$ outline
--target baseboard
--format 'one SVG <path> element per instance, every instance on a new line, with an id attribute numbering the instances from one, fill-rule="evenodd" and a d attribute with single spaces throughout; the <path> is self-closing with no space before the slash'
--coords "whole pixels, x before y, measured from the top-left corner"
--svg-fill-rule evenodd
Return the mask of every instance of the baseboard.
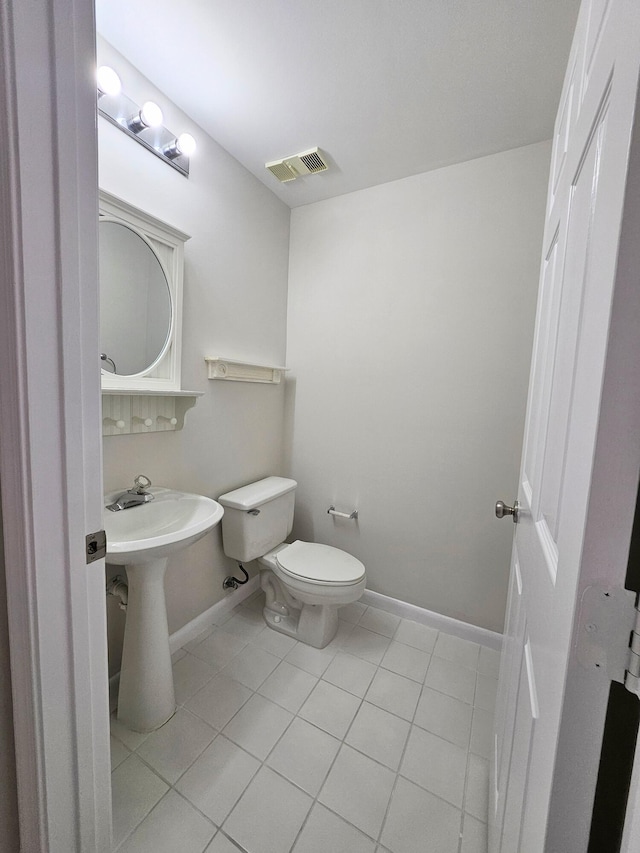
<path id="1" fill-rule="evenodd" d="M 116 710 L 118 697 L 120 673 L 118 672 L 109 678 L 109 710 L 111 714 Z"/>
<path id="2" fill-rule="evenodd" d="M 369 590 L 365 590 L 361 599 L 362 603 L 434 628 L 495 650 L 501 651 L 503 638 L 500 634 Z M 205 630 L 215 624 L 227 613 L 260 588 L 260 580 L 258 575 L 169 636 L 170 648 L 172 654 Z"/>
<path id="3" fill-rule="evenodd" d="M 501 651 L 503 638 L 500 634 L 369 590 L 365 591 L 360 601 L 364 604 L 428 626 L 444 632 L 495 650 Z M 222 617 L 259 589 L 261 580 L 258 575 L 196 617 L 169 637 L 170 652 L 173 654 L 208 628 L 219 623 Z M 113 708 L 119 682 L 119 672 L 109 680 L 110 704 Z"/>
<path id="4" fill-rule="evenodd" d="M 222 617 L 259 589 L 260 585 L 260 576 L 256 576 L 199 615 L 169 636 L 170 649 L 172 654 L 206 630 L 219 622 Z"/>
<path id="5" fill-rule="evenodd" d="M 366 589 L 360 601 L 364 604 L 419 623 L 458 637 L 498 651 L 502 649 L 503 635 L 402 601 Z"/>

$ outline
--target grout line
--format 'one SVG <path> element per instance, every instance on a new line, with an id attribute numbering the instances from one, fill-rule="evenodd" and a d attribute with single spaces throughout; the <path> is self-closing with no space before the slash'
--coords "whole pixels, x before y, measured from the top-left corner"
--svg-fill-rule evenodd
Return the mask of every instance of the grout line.
<path id="1" fill-rule="evenodd" d="M 210 728 L 213 733 L 213 737 L 202 749 L 196 757 L 180 774 L 176 780 L 172 782 L 162 775 L 161 771 L 156 768 L 146 759 L 138 753 L 137 749 L 141 748 L 147 741 L 146 739 L 134 752 L 141 761 L 161 779 L 173 789 L 180 780 L 185 774 L 209 747 L 221 732 L 218 729 L 205 721 L 197 715 L 185 708 L 180 707 L 176 709 L 176 714 L 178 710 L 182 710 L 194 717 L 197 721 L 206 725 Z M 171 720 L 175 719 L 175 713 Z M 211 818 L 206 819 L 211 820 Z"/>
<path id="2" fill-rule="evenodd" d="M 319 800 L 319 797 L 340 753 L 344 741 L 342 741 L 339 746 L 333 759 L 330 764 L 328 769 L 320 785 L 317 792 L 314 798 L 313 796 L 306 791 L 304 792 L 313 799 L 311 805 L 289 850 L 292 851 L 295 847 L 303 831 L 307 824 L 312 811 Z M 296 787 L 301 788 L 296 783 L 284 776 L 275 769 L 270 767 L 271 770 L 279 775 L 291 784 L 295 785 Z M 353 826 L 355 825 L 351 824 L 342 817 L 338 815 L 330 809 L 327 809 L 333 814 L 339 817 L 349 825 Z M 330 734 L 321 729 L 317 726 L 314 727 L 326 734 Z M 310 726 L 315 724 L 310 723 L 303 718 L 298 718 L 306 721 Z M 321 803 L 324 808 L 329 808 Z M 355 827 L 353 828 L 359 829 Z M 338 740 L 337 738 L 334 739 Z M 275 745 L 274 748 L 275 751 Z"/>
<path id="3" fill-rule="evenodd" d="M 217 834 L 221 834 L 234 848 L 242 853 L 247 853 L 247 849 L 242 846 L 234 839 L 220 828 Z"/>
<path id="4" fill-rule="evenodd" d="M 424 681 L 410 722 L 410 727 L 398 765 L 398 769 L 391 792 L 377 839 L 378 844 L 381 844 L 381 840 L 391 808 L 391 804 L 394 798 L 398 784 L 398 779 L 401 778 L 401 770 L 411 736 L 413 726 L 418 707 L 424 690 Z M 426 678 L 433 656 L 429 663 L 425 677 Z"/>
<path id="5" fill-rule="evenodd" d="M 160 803 L 169 792 L 171 789 L 171 785 L 169 788 L 150 809 L 121 840 L 117 847 L 112 848 L 112 853 L 116 853 L 120 850 L 127 840 L 128 841 L 146 819 L 148 817 L 153 813 Z M 144 764 L 159 778 L 162 778 L 141 759 L 137 756 L 140 761 Z M 168 784 L 163 778 L 162 780 L 164 784 Z"/>

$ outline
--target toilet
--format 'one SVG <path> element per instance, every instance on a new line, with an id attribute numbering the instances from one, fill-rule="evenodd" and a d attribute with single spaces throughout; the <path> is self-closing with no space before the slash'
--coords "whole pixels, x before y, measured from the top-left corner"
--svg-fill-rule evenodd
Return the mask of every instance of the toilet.
<path id="1" fill-rule="evenodd" d="M 257 559 L 261 574 L 261 585 L 266 597 L 263 615 L 269 627 L 316 648 L 323 648 L 334 638 L 338 627 L 338 608 L 358 600 L 364 592 L 366 578 L 364 565 L 352 555 L 331 546 L 297 540 L 289 545 L 284 541 L 292 530 L 293 522 L 296 480 L 271 476 L 226 493 L 217 499 L 225 510 L 221 524 L 225 554 L 241 563 Z"/>

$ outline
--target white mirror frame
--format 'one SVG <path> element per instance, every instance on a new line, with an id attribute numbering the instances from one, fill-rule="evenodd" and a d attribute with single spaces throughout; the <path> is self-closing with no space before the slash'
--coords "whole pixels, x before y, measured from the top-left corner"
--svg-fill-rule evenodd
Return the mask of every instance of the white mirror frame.
<path id="1" fill-rule="evenodd" d="M 100 220 L 118 222 L 133 230 L 152 248 L 166 276 L 172 307 L 171 327 L 167 345 L 161 357 L 145 371 L 131 376 L 118 375 L 102 368 L 102 386 L 103 390 L 140 391 L 161 393 L 181 390 L 182 297 L 183 287 L 184 246 L 189 236 L 101 189 L 100 194 Z"/>

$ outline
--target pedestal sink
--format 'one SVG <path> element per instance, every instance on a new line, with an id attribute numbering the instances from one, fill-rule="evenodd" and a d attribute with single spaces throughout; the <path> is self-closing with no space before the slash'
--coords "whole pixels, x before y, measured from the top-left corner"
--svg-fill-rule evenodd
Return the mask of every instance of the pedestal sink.
<path id="1" fill-rule="evenodd" d="M 175 712 L 175 700 L 164 590 L 164 576 L 169 555 L 194 543 L 220 522 L 224 511 L 221 505 L 207 497 L 160 488 L 150 488 L 155 499 L 143 504 L 115 512 L 103 510 L 103 522 L 107 537 L 107 562 L 126 566 L 128 582 L 128 602 L 120 678 L 117 717 L 123 724 L 134 731 L 149 732 L 163 725 Z M 124 490 L 105 496 L 105 504 L 111 504 Z"/>

